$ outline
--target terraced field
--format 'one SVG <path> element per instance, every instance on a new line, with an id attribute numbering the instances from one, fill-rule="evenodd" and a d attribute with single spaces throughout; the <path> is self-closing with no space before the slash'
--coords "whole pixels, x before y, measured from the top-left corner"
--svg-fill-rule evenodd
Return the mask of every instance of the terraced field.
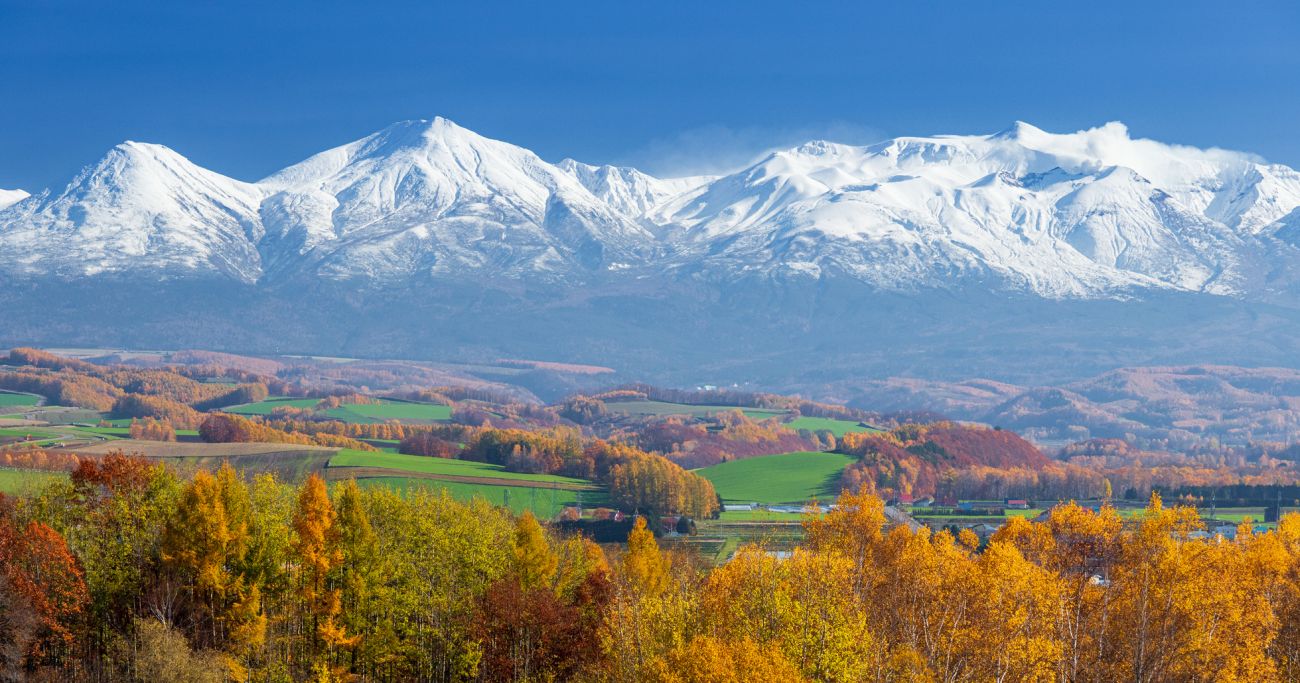
<path id="1" fill-rule="evenodd" d="M 838 478 L 843 469 L 855 460 L 851 456 L 819 452 L 797 452 L 793 453 L 739 459 L 695 471 L 712 482 L 718 494 L 726 503 L 799 504 L 812 500 L 832 501 L 838 493 Z"/>

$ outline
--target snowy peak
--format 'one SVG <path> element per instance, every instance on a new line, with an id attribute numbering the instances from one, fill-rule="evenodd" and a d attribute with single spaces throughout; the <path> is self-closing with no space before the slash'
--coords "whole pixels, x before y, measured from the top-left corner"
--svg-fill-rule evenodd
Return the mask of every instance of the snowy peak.
<path id="1" fill-rule="evenodd" d="M 30 196 L 26 191 L 20 189 L 10 190 L 0 189 L 0 209 L 3 209 L 24 199 Z"/>
<path id="2" fill-rule="evenodd" d="M 317 155 L 267 178 L 261 185 L 277 193 L 262 208 L 269 239 L 262 252 L 278 264 L 311 269 L 328 277 L 395 280 L 495 269 L 517 276 L 560 277 L 577 269 L 592 271 L 637 258 L 649 247 L 654 237 L 624 212 L 596 196 L 569 173 L 540 159 L 529 150 L 478 135 L 443 118 L 397 123 L 367 137 Z M 268 247 L 281 254 L 292 252 L 292 258 L 271 258 Z"/>
<path id="3" fill-rule="evenodd" d="M 98 162 L 84 169 L 66 188 L 54 196 L 48 192 L 0 211 L 0 261 L 8 270 L 29 273 L 55 272 L 64 275 L 89 275 L 114 272 L 195 273 L 255 281 L 259 268 L 253 246 L 261 232 L 256 213 L 264 193 L 255 185 L 237 181 L 199 167 L 165 146 L 127 141 L 113 148 Z"/>
<path id="4" fill-rule="evenodd" d="M 587 164 L 570 159 L 564 159 L 556 166 L 571 176 L 596 197 L 621 213 L 635 219 L 651 213 L 670 198 L 692 191 L 714 180 L 712 176 L 696 176 L 673 179 L 659 179 L 634 168 L 607 165 L 599 166 Z"/>
<path id="5" fill-rule="evenodd" d="M 331 177 L 354 165 L 400 159 L 413 163 L 419 158 L 435 164 L 442 161 L 475 157 L 476 149 L 506 144 L 489 140 L 440 117 L 429 120 L 414 120 L 398 122 L 358 140 L 315 155 L 304 161 L 282 170 L 263 180 L 260 184 L 273 188 L 290 187 Z"/>
<path id="6" fill-rule="evenodd" d="M 1038 137 L 1048 135 L 1045 131 L 1024 121 L 1016 120 L 1009 126 L 1001 131 L 990 136 L 992 138 L 997 138 L 1020 141 Z M 1111 123 L 1109 125 L 1118 125 L 1123 126 L 1123 124 Z"/>
<path id="7" fill-rule="evenodd" d="M 208 201 L 225 205 L 234 212 L 254 212 L 264 193 L 255 185 L 238 181 L 199 167 L 169 148 L 161 145 L 128 141 L 116 146 L 96 164 L 84 170 L 54 201 L 75 201 L 102 200 L 115 206 L 129 207 L 133 204 L 143 208 L 196 212 L 204 208 L 194 202 Z"/>
<path id="8" fill-rule="evenodd" d="M 439 147 L 450 149 L 462 149 L 491 144 L 489 140 L 442 117 L 436 117 L 428 120 L 410 120 L 395 123 L 366 138 L 359 153 L 364 156 L 388 156 L 407 150 L 422 152 Z"/>

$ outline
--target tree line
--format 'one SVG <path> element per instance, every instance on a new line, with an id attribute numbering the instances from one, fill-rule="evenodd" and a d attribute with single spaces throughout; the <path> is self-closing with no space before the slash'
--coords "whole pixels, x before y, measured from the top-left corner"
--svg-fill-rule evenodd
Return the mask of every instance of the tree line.
<path id="1" fill-rule="evenodd" d="M 315 445 L 333 448 L 344 448 L 367 451 L 378 451 L 376 447 L 359 440 L 327 432 L 320 432 L 313 434 L 282 431 L 242 416 L 224 413 L 214 413 L 206 416 L 198 426 L 198 435 L 207 443 L 241 443 L 245 442 L 266 443 L 283 443 L 305 445 Z"/>
<path id="2" fill-rule="evenodd" d="M 683 683 L 730 681 L 1280 681 L 1300 678 L 1300 515 L 1287 515 L 1272 533 L 1255 533 L 1245 524 L 1233 540 L 1204 537 L 1194 510 L 1165 507 L 1156 495 L 1140 517 L 1126 524 L 1114 510 L 1061 505 L 1042 524 L 1015 518 L 984 544 L 973 535 L 886 526 L 882 500 L 865 490 L 842 495 L 833 511 L 804 520 L 804 543 L 783 556 L 749 545 L 720 567 L 709 568 L 685 551 L 664 550 L 640 518 L 623 546 L 601 547 L 579 536 L 560 537 L 530 516 L 416 490 L 405 496 L 348 482 L 331 487 L 314 475 L 295 487 L 265 475 L 248 484 L 228 466 L 182 481 L 164 467 L 138 458 L 114 456 L 81 463 L 70 478 L 24 500 L 0 499 L 0 678 L 7 680 L 268 681 L 653 681 Z"/>

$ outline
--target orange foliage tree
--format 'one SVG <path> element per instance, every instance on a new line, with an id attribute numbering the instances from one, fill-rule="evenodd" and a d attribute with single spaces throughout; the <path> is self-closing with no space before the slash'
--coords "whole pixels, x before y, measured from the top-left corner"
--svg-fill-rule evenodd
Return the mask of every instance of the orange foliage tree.
<path id="1" fill-rule="evenodd" d="M 82 573 L 65 540 L 58 532 L 43 523 L 32 521 L 19 528 L 0 494 L 0 670 L 34 672 L 49 667 L 59 667 L 73 655 L 76 633 L 88 600 L 88 592 Z"/>

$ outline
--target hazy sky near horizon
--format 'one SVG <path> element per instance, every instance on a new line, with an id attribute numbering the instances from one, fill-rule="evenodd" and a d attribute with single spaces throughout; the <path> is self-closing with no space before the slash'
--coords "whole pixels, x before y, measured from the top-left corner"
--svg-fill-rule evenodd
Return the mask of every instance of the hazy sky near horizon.
<path id="1" fill-rule="evenodd" d="M 165 143 L 204 167 L 253 181 L 321 150 L 361 137 L 395 121 L 441 115 L 488 136 L 525 146 L 554 162 L 568 155 L 592 163 L 628 163 L 662 174 L 715 171 L 737 166 L 765 150 L 817 138 L 862 144 L 897 135 L 995 132 L 1020 119 L 1051 131 L 1071 131 L 1120 119 L 1135 135 L 1176 143 L 1243 150 L 1300 167 L 1300 3 L 1144 2 L 1034 3 L 1024 2 L 769 3 L 765 2 L 436 3 L 428 2 L 42 2 L 0 0 L 0 188 L 40 189 L 59 185 L 122 139 Z"/>

